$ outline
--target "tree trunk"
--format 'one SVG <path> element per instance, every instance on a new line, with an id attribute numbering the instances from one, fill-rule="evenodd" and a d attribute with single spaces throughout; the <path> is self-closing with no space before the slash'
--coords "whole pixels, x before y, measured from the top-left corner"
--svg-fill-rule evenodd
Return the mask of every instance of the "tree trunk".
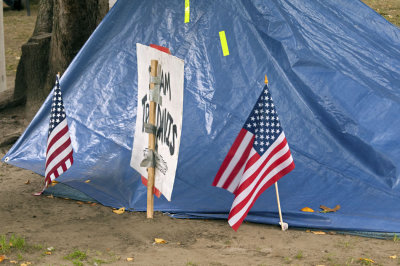
<path id="1" fill-rule="evenodd" d="M 22 55 L 17 70 L 15 84 L 14 99 L 26 99 L 26 117 L 29 122 L 31 120 L 53 87 L 55 82 L 55 74 L 59 72 L 63 73 L 83 45 L 108 11 L 108 0 L 40 0 L 38 15 L 34 31 L 32 36 L 27 43 L 22 46 Z"/>

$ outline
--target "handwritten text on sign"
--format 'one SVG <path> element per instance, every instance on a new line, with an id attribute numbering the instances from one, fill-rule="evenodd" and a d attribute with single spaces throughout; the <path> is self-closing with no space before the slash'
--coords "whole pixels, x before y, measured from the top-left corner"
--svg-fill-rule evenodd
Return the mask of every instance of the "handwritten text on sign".
<path id="1" fill-rule="evenodd" d="M 140 167 L 140 163 L 143 159 L 148 147 L 148 133 L 145 132 L 145 123 L 148 123 L 149 117 L 149 67 L 151 60 L 158 60 L 159 68 L 159 74 L 161 73 L 160 95 L 162 96 L 162 105 L 157 104 L 156 111 L 156 150 L 158 155 L 156 158 L 155 187 L 170 201 L 174 182 L 178 158 L 182 123 L 183 93 L 184 69 L 184 62 L 180 59 L 150 47 L 139 44 L 137 44 L 138 76 L 138 103 L 134 141 L 131 160 L 131 166 L 143 176 L 147 178 L 147 171 L 145 167 Z"/>

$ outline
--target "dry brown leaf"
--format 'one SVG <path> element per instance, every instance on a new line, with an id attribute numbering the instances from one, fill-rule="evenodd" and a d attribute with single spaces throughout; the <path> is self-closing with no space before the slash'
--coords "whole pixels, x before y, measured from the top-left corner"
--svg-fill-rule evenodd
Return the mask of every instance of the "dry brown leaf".
<path id="1" fill-rule="evenodd" d="M 155 238 L 154 240 L 155 242 L 153 243 L 160 244 L 166 244 L 167 242 L 167 241 L 161 238 Z"/>
<path id="2" fill-rule="evenodd" d="M 7 258 L 6 257 L 5 255 L 0 255 L 0 263 Z"/>
<path id="3" fill-rule="evenodd" d="M 320 208 L 324 211 L 320 211 L 325 213 L 330 212 L 335 212 L 339 210 L 341 208 L 340 205 L 336 205 L 335 208 L 332 209 L 323 205 L 320 205 Z"/>
<path id="4" fill-rule="evenodd" d="M 389 256 L 389 258 L 394 259 L 398 258 L 397 257 L 397 255 L 392 255 L 394 256 Z"/>
<path id="5" fill-rule="evenodd" d="M 133 261 L 135 259 L 131 257 L 129 257 L 125 259 L 128 261 Z"/>
<path id="6" fill-rule="evenodd" d="M 24 183 L 28 185 L 29 183 L 30 185 L 30 180 L 29 179 Z"/>
<path id="7" fill-rule="evenodd" d="M 90 180 L 87 180 L 83 182 L 88 183 L 92 181 Z"/>
<path id="8" fill-rule="evenodd" d="M 367 258 L 359 258 L 360 261 L 364 261 L 370 263 L 374 263 L 376 262 L 371 259 Z"/>
<path id="9" fill-rule="evenodd" d="M 81 205 L 84 204 L 83 202 L 79 201 L 76 202 L 76 203 Z"/>
<path id="10" fill-rule="evenodd" d="M 19 261 L 11 260 L 10 259 L 10 263 L 15 264 L 19 263 L 17 262 Z"/>
<path id="11" fill-rule="evenodd" d="M 54 197 L 52 194 L 45 197 L 53 199 Z"/>
<path id="12" fill-rule="evenodd" d="M 308 207 L 305 207 L 301 209 L 301 211 L 306 212 L 316 212 L 314 210 Z"/>
<path id="13" fill-rule="evenodd" d="M 96 204 L 98 203 L 92 203 L 89 205 L 94 206 L 98 205 Z"/>
<path id="14" fill-rule="evenodd" d="M 319 235 L 325 235 L 326 233 L 327 232 L 319 231 L 310 231 L 314 234 Z"/>
<path id="15" fill-rule="evenodd" d="M 123 207 L 117 210 L 113 210 L 114 213 L 119 214 L 123 214 L 125 211 L 125 207 Z"/>

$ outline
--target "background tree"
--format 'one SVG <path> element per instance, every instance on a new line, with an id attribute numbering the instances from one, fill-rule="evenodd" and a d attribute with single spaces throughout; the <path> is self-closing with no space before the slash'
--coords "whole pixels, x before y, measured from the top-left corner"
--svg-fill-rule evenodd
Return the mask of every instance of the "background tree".
<path id="1" fill-rule="evenodd" d="M 34 31 L 31 38 L 22 47 L 22 55 L 17 70 L 15 83 L 14 100 L 24 99 L 26 103 L 26 119 L 31 120 L 53 87 L 55 80 L 55 76 L 57 72 L 63 73 L 83 45 L 108 11 L 108 0 L 40 0 L 37 19 Z"/>

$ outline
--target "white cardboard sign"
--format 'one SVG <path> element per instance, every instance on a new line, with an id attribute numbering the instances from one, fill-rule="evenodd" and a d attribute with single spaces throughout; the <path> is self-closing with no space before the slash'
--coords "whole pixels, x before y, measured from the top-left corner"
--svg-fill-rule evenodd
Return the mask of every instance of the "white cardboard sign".
<path id="1" fill-rule="evenodd" d="M 157 131 L 156 138 L 157 164 L 155 172 L 155 186 L 170 202 L 174 183 L 179 152 L 182 124 L 183 96 L 184 72 L 184 61 L 176 57 L 147 46 L 137 43 L 137 52 L 138 84 L 137 114 L 134 140 L 130 165 L 144 177 L 148 178 L 147 168 L 139 166 L 142 160 L 143 160 L 148 149 L 148 141 L 149 137 L 144 128 L 144 124 L 148 123 L 149 111 L 149 82 L 150 76 L 149 67 L 152 60 L 158 60 L 159 68 L 161 75 L 160 95 L 162 96 L 162 105 L 157 104 L 156 111 L 156 123 Z"/>

